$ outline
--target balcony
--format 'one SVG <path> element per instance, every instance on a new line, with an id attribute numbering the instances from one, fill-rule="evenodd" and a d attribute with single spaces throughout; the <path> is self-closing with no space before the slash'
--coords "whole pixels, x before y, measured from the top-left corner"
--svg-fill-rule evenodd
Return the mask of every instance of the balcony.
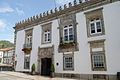
<path id="1" fill-rule="evenodd" d="M 78 43 L 74 42 L 69 42 L 71 43 L 60 43 L 58 47 L 58 51 L 61 52 L 65 52 L 78 51 L 79 50 L 78 47 Z"/>
<path id="2" fill-rule="evenodd" d="M 30 53 L 32 49 L 32 43 L 28 44 L 24 44 L 23 47 L 22 51 L 24 51 L 24 53 L 29 54 L 30 54 Z"/>
<path id="3" fill-rule="evenodd" d="M 30 44 L 25 44 L 24 43 L 23 48 L 32 48 L 32 43 L 28 43 Z"/>

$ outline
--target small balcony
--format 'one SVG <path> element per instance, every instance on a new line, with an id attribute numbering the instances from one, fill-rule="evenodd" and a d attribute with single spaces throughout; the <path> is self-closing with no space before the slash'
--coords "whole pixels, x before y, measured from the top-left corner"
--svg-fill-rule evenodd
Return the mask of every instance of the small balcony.
<path id="1" fill-rule="evenodd" d="M 30 54 L 30 53 L 32 49 L 32 43 L 28 44 L 24 44 L 23 47 L 22 51 L 24 51 L 24 53 L 29 54 Z"/>
<path id="2" fill-rule="evenodd" d="M 32 50 L 32 43 L 28 43 L 30 44 L 25 44 L 24 43 L 23 48 L 31 48 Z"/>

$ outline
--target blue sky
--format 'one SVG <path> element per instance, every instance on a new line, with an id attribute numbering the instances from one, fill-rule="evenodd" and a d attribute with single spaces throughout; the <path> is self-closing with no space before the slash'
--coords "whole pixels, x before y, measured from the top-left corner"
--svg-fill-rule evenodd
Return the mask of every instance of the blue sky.
<path id="1" fill-rule="evenodd" d="M 33 16 L 37 14 L 39 14 L 48 10 L 56 8 L 55 7 L 54 0 L 0 0 L 0 40 L 8 40 L 12 42 L 14 41 L 14 31 L 13 27 L 16 25 L 14 24 L 29 17 Z M 56 0 L 56 5 L 59 6 L 72 1 L 74 0 Z"/>

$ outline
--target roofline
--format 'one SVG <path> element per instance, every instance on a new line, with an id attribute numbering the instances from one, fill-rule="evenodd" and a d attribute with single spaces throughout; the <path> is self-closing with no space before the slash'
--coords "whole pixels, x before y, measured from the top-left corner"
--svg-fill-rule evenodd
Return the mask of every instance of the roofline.
<path id="1" fill-rule="evenodd" d="M 40 14 L 29 18 L 21 21 L 17 23 L 16 22 L 15 28 L 14 26 L 15 31 L 23 30 L 23 29 L 37 25 L 48 21 L 56 19 L 67 13 L 68 14 L 74 13 L 78 13 L 78 12 L 86 10 L 92 8 L 103 5 L 117 1 L 120 1 L 118 0 L 92 0 L 81 3 L 76 2 L 76 0 L 74 0 L 73 4 L 73 6 L 71 2 L 67 5 L 65 4 L 62 10 L 62 6 L 60 6 L 59 9 L 55 8 L 54 10 L 46 11 L 48 12 L 40 13 Z"/>

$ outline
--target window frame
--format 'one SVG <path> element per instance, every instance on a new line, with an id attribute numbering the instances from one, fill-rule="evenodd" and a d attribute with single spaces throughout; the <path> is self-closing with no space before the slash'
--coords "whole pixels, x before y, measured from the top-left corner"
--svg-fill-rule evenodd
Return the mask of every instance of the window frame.
<path id="1" fill-rule="evenodd" d="M 102 30 L 102 23 L 101 19 L 97 18 L 99 19 L 90 20 L 89 25 L 90 30 L 90 35 L 100 34 L 103 33 Z M 100 23 L 101 32 L 96 31 L 98 30 L 97 26 L 98 28 L 97 23 L 97 22 L 101 22 Z M 94 24 L 95 32 L 96 33 L 91 33 L 92 32 L 91 28 L 91 24 Z"/>
<path id="2" fill-rule="evenodd" d="M 73 54 L 65 54 L 63 55 L 63 70 L 74 70 L 74 57 Z M 66 60 L 65 59 L 69 59 L 69 58 L 72 58 L 71 62 L 68 62 L 66 63 Z M 71 66 L 71 67 L 68 67 L 68 65 L 67 64 L 69 64 L 69 66 Z M 70 64 L 71 64 L 71 65 Z"/>
<path id="3" fill-rule="evenodd" d="M 105 56 L 104 52 L 93 52 L 91 56 L 92 58 L 92 63 L 93 69 L 105 69 L 106 67 Z M 99 60 L 101 59 L 95 59 L 100 61 L 95 61 L 94 57 L 96 56 L 99 57 L 103 56 L 102 57 L 102 61 Z M 98 65 L 97 64 L 103 64 L 103 66 L 100 66 Z M 98 63 L 96 64 L 94 63 Z M 96 65 L 97 65 L 96 67 L 95 65 Z"/>
<path id="4" fill-rule="evenodd" d="M 46 43 L 50 43 L 51 41 L 51 31 L 47 30 L 48 31 L 44 31 L 43 34 L 43 42 Z M 45 36 L 46 35 L 48 36 Z"/>
<path id="5" fill-rule="evenodd" d="M 30 61 L 30 55 L 25 55 L 24 58 L 24 69 L 30 69 Z M 29 61 L 27 61 L 26 62 L 26 58 L 29 59 Z M 28 67 L 27 65 L 26 67 L 27 63 L 26 65 L 27 62 L 29 63 Z"/>
<path id="6" fill-rule="evenodd" d="M 74 28 L 72 24 L 68 25 L 63 27 L 63 42 L 65 43 L 74 42 Z M 73 40 L 70 40 L 70 30 L 72 27 L 72 34 L 71 35 L 73 36 Z M 68 38 L 67 37 L 68 40 L 66 42 L 65 37 L 66 35 Z M 67 30 L 67 34 L 65 35 L 65 30 Z"/>
<path id="7" fill-rule="evenodd" d="M 32 44 L 33 34 L 33 28 L 25 30 L 25 44 L 28 45 Z"/>

